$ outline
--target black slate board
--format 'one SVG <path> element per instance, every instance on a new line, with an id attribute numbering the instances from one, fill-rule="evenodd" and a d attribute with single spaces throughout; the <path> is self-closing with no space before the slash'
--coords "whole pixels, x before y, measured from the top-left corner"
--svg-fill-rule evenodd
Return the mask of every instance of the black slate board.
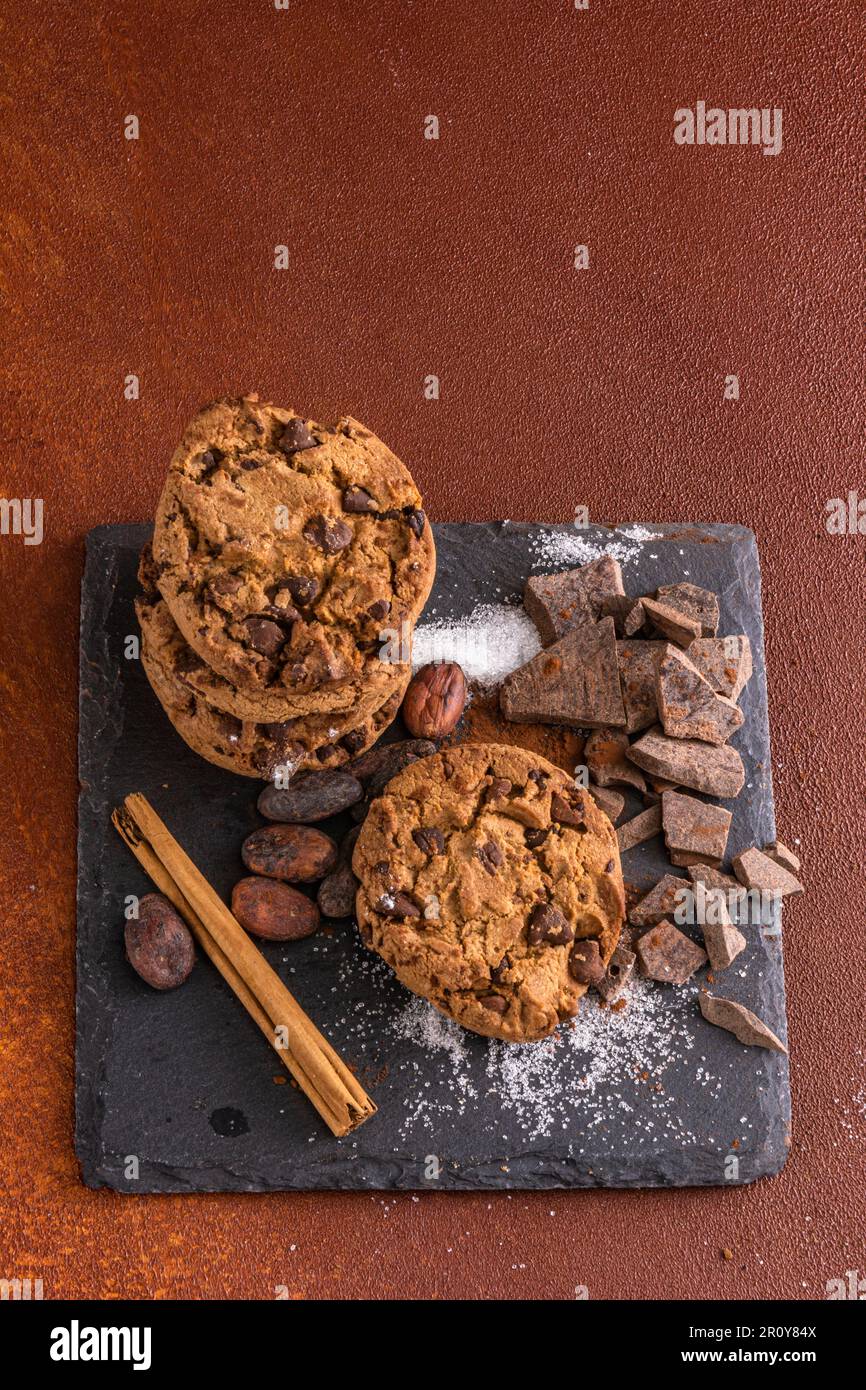
<path id="1" fill-rule="evenodd" d="M 743 1183 L 780 1170 L 787 1153 L 790 1106 L 786 1057 L 741 1045 L 699 1017 L 693 985 L 682 990 L 643 984 L 620 1014 L 585 1000 L 575 1027 L 549 1042 L 514 1048 L 465 1033 L 405 991 L 361 944 L 349 923 L 292 946 L 265 945 L 265 954 L 310 1014 L 361 1076 L 380 1106 L 376 1117 L 343 1141 L 333 1139 L 300 1093 L 274 1081 L 283 1068 L 209 962 L 200 958 L 189 982 L 177 993 L 157 994 L 137 979 L 123 958 L 124 898 L 151 890 L 146 878 L 109 824 L 110 810 L 132 789 L 145 793 L 215 888 L 226 896 L 242 871 L 239 843 L 261 821 L 254 808 L 258 784 L 213 767 L 192 753 L 171 728 L 126 642 L 138 632 L 133 607 L 137 556 L 149 526 L 100 526 L 89 535 L 82 595 L 77 1016 L 76 1147 L 85 1183 L 129 1192 L 338 1188 L 523 1188 Z M 492 523 L 436 526 L 439 576 L 423 622 L 465 618 L 481 603 L 517 603 L 527 575 L 582 563 L 581 545 L 609 547 L 622 560 L 626 590 L 634 595 L 685 577 L 720 593 L 723 633 L 745 631 L 752 643 L 756 671 L 741 699 L 747 721 L 734 739 L 747 765 L 747 787 L 735 804 L 729 853 L 775 838 L 757 550 L 751 531 L 725 526 L 576 529 Z M 748 948 L 714 988 L 752 1008 L 785 1037 L 781 938 L 750 928 Z M 660 838 L 627 856 L 625 878 L 649 885 L 668 867 Z"/>

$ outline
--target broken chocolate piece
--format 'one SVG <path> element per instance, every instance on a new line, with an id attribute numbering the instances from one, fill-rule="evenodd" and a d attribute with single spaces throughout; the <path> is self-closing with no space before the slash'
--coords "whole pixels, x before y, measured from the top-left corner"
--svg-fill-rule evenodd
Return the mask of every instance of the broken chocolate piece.
<path id="1" fill-rule="evenodd" d="M 720 872 L 711 866 L 701 862 L 687 867 L 687 871 L 692 884 L 702 883 L 706 889 L 722 889 L 730 912 L 739 913 L 746 902 L 747 890 L 731 875 Z"/>
<path id="2" fill-rule="evenodd" d="M 718 869 L 725 853 L 733 813 L 722 807 L 703 802 L 694 797 L 668 790 L 662 794 L 662 820 L 666 843 L 673 865 L 682 867 L 699 862 L 707 863 Z"/>
<path id="3" fill-rule="evenodd" d="M 574 727 L 623 726 L 626 720 L 618 672 L 616 643 L 612 618 L 607 618 L 598 623 L 574 628 L 561 639 L 505 678 L 500 691 L 500 703 L 504 716 L 513 722 L 548 723 Z"/>
<path id="4" fill-rule="evenodd" d="M 723 889 L 710 889 L 700 905 L 697 914 L 702 930 L 705 948 L 708 954 L 711 968 L 715 971 L 721 971 L 727 968 L 747 946 L 746 938 L 733 924 L 729 915 Z"/>
<path id="5" fill-rule="evenodd" d="M 699 639 L 689 645 L 687 652 L 689 658 L 717 693 L 735 701 L 752 675 L 752 659 L 749 638 L 743 635 L 709 639 Z"/>
<path id="6" fill-rule="evenodd" d="M 421 916 L 421 912 L 418 906 L 410 896 L 403 892 L 385 892 L 372 905 L 374 910 L 380 914 L 397 919 L 416 918 Z"/>
<path id="7" fill-rule="evenodd" d="M 643 973 L 656 981 L 678 985 L 684 984 L 696 970 L 708 962 L 705 951 L 669 921 L 663 920 L 643 935 L 636 944 L 636 951 Z"/>
<path id="8" fill-rule="evenodd" d="M 614 950 L 604 976 L 596 984 L 596 989 L 605 1001 L 611 1002 L 622 992 L 631 977 L 636 961 L 636 954 L 626 947 L 621 941 Z"/>
<path id="9" fill-rule="evenodd" d="M 684 905 L 689 906 L 693 899 L 691 880 L 665 874 L 662 879 L 628 911 L 628 922 L 635 926 L 645 926 L 658 923 Z"/>
<path id="10" fill-rule="evenodd" d="M 656 592 L 656 598 L 659 603 L 684 615 L 693 622 L 699 623 L 701 630 L 700 637 L 715 637 L 719 623 L 719 605 L 717 596 L 713 592 L 685 582 L 659 587 Z"/>
<path id="11" fill-rule="evenodd" d="M 311 518 L 304 527 L 302 533 L 305 539 L 319 548 L 327 555 L 333 555 L 339 553 L 351 544 L 353 533 L 351 527 L 344 521 L 320 514 Z"/>
<path id="12" fill-rule="evenodd" d="M 247 642 L 254 650 L 265 656 L 273 656 L 281 650 L 287 639 L 287 633 L 281 626 L 267 618 L 253 616 L 244 620 L 244 624 L 247 634 Z"/>
<path id="13" fill-rule="evenodd" d="M 625 807 L 625 797 L 617 792 L 590 784 L 588 790 L 598 806 L 614 825 Z"/>
<path id="14" fill-rule="evenodd" d="M 543 942 L 552 945 L 565 945 L 574 938 L 574 929 L 559 909 L 550 903 L 542 903 L 535 906 L 531 912 L 527 929 L 527 939 L 530 945 L 537 945 Z"/>
<path id="15" fill-rule="evenodd" d="M 745 781 L 745 772 L 740 754 L 729 745 L 715 746 L 701 741 L 668 737 L 656 726 L 629 748 L 627 756 L 646 772 L 663 777 L 677 784 L 720 798 L 732 798 L 738 795 Z"/>
<path id="16" fill-rule="evenodd" d="M 743 713 L 734 702 L 716 693 L 685 653 L 667 643 L 658 658 L 657 677 L 657 705 L 665 733 L 673 737 L 698 739 L 717 745 L 724 744 L 744 721 Z"/>
<path id="17" fill-rule="evenodd" d="M 701 624 L 675 609 L 648 597 L 644 597 L 642 601 L 647 622 L 651 624 L 669 640 L 683 647 L 687 647 L 690 643 L 701 636 Z"/>
<path id="18" fill-rule="evenodd" d="M 551 799 L 551 819 L 560 824 L 585 832 L 586 828 L 582 806 L 579 796 L 572 803 L 559 793 L 553 792 Z"/>
<path id="19" fill-rule="evenodd" d="M 478 996 L 479 1002 L 486 1008 L 496 1013 L 503 1014 L 507 1011 L 508 1005 L 508 1000 L 504 997 L 495 993 L 488 993 Z"/>
<path id="20" fill-rule="evenodd" d="M 630 640 L 617 642 L 617 653 L 622 692 L 626 714 L 626 732 L 636 733 L 656 723 L 658 719 L 656 688 L 657 660 L 664 643 L 657 641 Z"/>
<path id="21" fill-rule="evenodd" d="M 424 853 L 431 857 L 444 853 L 445 847 L 444 833 L 437 827 L 422 827 L 412 831 L 412 838 L 417 847 Z"/>
<path id="22" fill-rule="evenodd" d="M 283 429 L 277 446 L 287 455 L 314 447 L 317 445 L 304 420 L 299 417 L 293 417 Z"/>
<path id="23" fill-rule="evenodd" d="M 593 623 L 601 614 L 601 604 L 608 597 L 624 597 L 620 565 L 605 555 L 589 564 L 573 570 L 546 576 L 532 576 L 527 582 L 524 593 L 524 607 L 536 625 L 545 646 L 553 644 L 572 628 Z"/>
<path id="24" fill-rule="evenodd" d="M 786 870 L 796 876 L 800 871 L 801 866 L 800 859 L 779 840 L 765 846 L 762 852 L 769 858 Z"/>
<path id="25" fill-rule="evenodd" d="M 580 984 L 595 985 L 604 977 L 605 969 L 601 956 L 598 942 L 593 939 L 584 939 L 576 942 L 572 948 L 569 959 L 569 972 L 574 980 Z"/>
<path id="26" fill-rule="evenodd" d="M 645 624 L 645 615 L 642 600 L 620 595 L 612 595 L 603 599 L 598 612 L 600 617 L 611 616 L 614 621 L 617 638 L 626 638 L 634 636 Z"/>
<path id="27" fill-rule="evenodd" d="M 662 831 L 662 812 L 660 804 L 650 807 L 618 828 L 617 836 L 620 852 L 623 853 L 650 839 Z"/>
<path id="28" fill-rule="evenodd" d="M 758 1046 L 787 1055 L 787 1048 L 770 1028 L 743 1005 L 731 1000 L 702 993 L 698 997 L 699 1007 L 704 1018 L 711 1023 L 733 1033 L 740 1042 L 749 1046 Z"/>
<path id="29" fill-rule="evenodd" d="M 623 731 L 600 729 L 594 731 L 587 739 L 584 750 L 585 761 L 590 773 L 598 785 L 604 787 L 616 783 L 633 786 L 638 791 L 645 791 L 646 785 L 643 775 L 626 757 L 629 742 L 628 735 Z"/>
<path id="30" fill-rule="evenodd" d="M 344 491 L 343 498 L 343 510 L 353 514 L 361 514 L 374 513 L 378 511 L 378 504 L 367 490 L 359 486 L 351 486 Z"/>
<path id="31" fill-rule="evenodd" d="M 497 844 L 492 841 L 488 841 L 478 848 L 476 852 L 481 863 L 489 875 L 494 875 L 503 862 L 503 853 Z"/>
<path id="32" fill-rule="evenodd" d="M 803 887 L 794 875 L 781 865 L 753 846 L 734 858 L 732 866 L 738 881 L 748 889 L 755 889 L 784 896 L 803 892 Z"/>

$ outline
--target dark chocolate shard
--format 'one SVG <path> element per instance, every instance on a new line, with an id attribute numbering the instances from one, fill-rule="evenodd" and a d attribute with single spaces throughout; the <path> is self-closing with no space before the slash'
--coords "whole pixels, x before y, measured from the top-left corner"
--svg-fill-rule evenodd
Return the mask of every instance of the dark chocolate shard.
<path id="1" fill-rule="evenodd" d="M 662 819 L 666 843 L 672 864 L 683 867 L 700 861 L 719 869 L 724 856 L 733 814 L 724 808 L 675 791 L 667 791 L 662 794 Z"/>
<path id="2" fill-rule="evenodd" d="M 743 635 L 720 638 L 700 639 L 691 643 L 686 650 L 689 658 L 717 693 L 735 701 L 752 675 L 752 659 L 749 638 Z"/>
<path id="3" fill-rule="evenodd" d="M 663 920 L 643 935 L 636 944 L 636 952 L 642 971 L 646 976 L 659 982 L 682 985 L 700 968 L 708 962 L 706 952 L 669 921 Z"/>
<path id="4" fill-rule="evenodd" d="M 739 914 L 746 902 L 747 891 L 732 875 L 721 872 L 709 865 L 701 862 L 687 866 L 687 872 L 693 885 L 702 884 L 707 890 L 722 889 L 730 912 Z"/>
<path id="5" fill-rule="evenodd" d="M 745 772 L 740 754 L 728 745 L 716 746 L 696 740 L 669 738 L 658 728 L 653 728 L 629 748 L 628 757 L 646 772 L 663 777 L 677 784 L 720 798 L 732 798 L 738 795 L 745 781 Z"/>
<path id="6" fill-rule="evenodd" d="M 704 1018 L 711 1023 L 732 1033 L 744 1045 L 761 1047 L 787 1055 L 788 1049 L 767 1025 L 743 1005 L 731 1000 L 708 994 L 701 993 L 698 997 L 699 1007 Z"/>
<path id="7" fill-rule="evenodd" d="M 597 991 L 606 1002 L 611 1002 L 619 996 L 627 984 L 633 972 L 637 956 L 626 946 L 621 941 L 615 949 L 609 961 L 605 975 L 599 980 L 596 986 Z"/>
<path id="8" fill-rule="evenodd" d="M 656 687 L 657 665 L 658 656 L 665 644 L 661 642 L 633 639 L 617 642 L 617 653 L 622 692 L 626 715 L 626 729 L 628 733 L 636 733 L 656 723 L 658 719 Z"/>
<path id="9" fill-rule="evenodd" d="M 716 971 L 727 969 L 745 948 L 747 943 L 744 935 L 733 925 L 727 908 L 725 895 L 722 889 L 711 889 L 705 892 L 698 915 L 711 968 Z"/>
<path id="10" fill-rule="evenodd" d="M 599 613 L 600 617 L 608 616 L 613 617 L 617 638 L 628 638 L 636 635 L 644 625 L 646 619 L 641 599 L 636 599 L 622 595 L 611 595 L 602 600 Z"/>
<path id="11" fill-rule="evenodd" d="M 675 609 L 645 596 L 642 601 L 647 622 L 651 624 L 669 640 L 683 647 L 687 647 L 693 641 L 701 636 L 701 624 Z"/>
<path id="12" fill-rule="evenodd" d="M 716 692 L 684 652 L 667 643 L 658 658 L 656 692 L 659 715 L 666 734 L 675 738 L 697 739 L 717 745 L 724 744 L 744 722 L 744 714 L 734 702 Z"/>
<path id="13" fill-rule="evenodd" d="M 803 892 L 803 886 L 791 872 L 753 846 L 733 859 L 733 869 L 738 881 L 748 889 L 755 889 L 784 896 Z"/>
<path id="14" fill-rule="evenodd" d="M 765 846 L 763 852 L 766 856 L 795 876 L 800 872 L 801 864 L 800 859 L 778 839 L 769 845 Z"/>
<path id="15" fill-rule="evenodd" d="M 675 913 L 681 906 L 689 907 L 693 900 L 692 884 L 690 880 L 670 875 L 665 875 L 628 913 L 628 922 L 635 926 L 645 926 L 654 924 Z"/>
<path id="16" fill-rule="evenodd" d="M 513 722 L 546 723 L 575 727 L 622 726 L 626 722 L 618 672 L 616 643 L 613 621 L 607 617 L 598 623 L 573 628 L 561 639 L 505 678 L 500 691 L 500 703 L 504 716 Z"/>
<path id="17" fill-rule="evenodd" d="M 601 787 L 617 784 L 631 786 L 642 792 L 647 787 L 643 775 L 626 757 L 629 741 L 626 731 L 607 729 L 599 729 L 592 732 L 586 742 L 584 750 L 585 762 L 594 781 Z"/>
<path id="18" fill-rule="evenodd" d="M 625 798 L 621 793 L 590 784 L 587 790 L 601 810 L 606 814 L 611 822 L 615 824 L 617 820 L 624 810 Z"/>
<path id="19" fill-rule="evenodd" d="M 585 566 L 558 574 L 529 577 L 524 592 L 524 607 L 536 625 L 544 645 L 548 646 L 557 641 L 570 629 L 593 622 L 601 616 L 601 603 L 609 597 L 624 597 L 620 565 L 608 556 L 603 556 Z"/>
<path id="20" fill-rule="evenodd" d="M 617 836 L 620 852 L 624 853 L 660 833 L 662 829 L 662 811 L 660 803 L 652 806 L 623 824 L 617 831 Z"/>
<path id="21" fill-rule="evenodd" d="M 682 614 L 691 620 L 700 624 L 702 637 L 715 637 L 719 623 L 719 604 L 717 596 L 711 591 L 686 582 L 658 587 L 655 598 L 665 606 Z"/>

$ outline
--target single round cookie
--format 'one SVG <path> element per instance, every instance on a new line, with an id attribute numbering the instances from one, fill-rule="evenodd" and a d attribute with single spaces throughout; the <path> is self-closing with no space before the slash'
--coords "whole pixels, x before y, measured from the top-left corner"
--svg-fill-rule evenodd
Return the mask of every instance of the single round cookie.
<path id="1" fill-rule="evenodd" d="M 240 775 L 265 780 L 272 778 L 277 767 L 288 767 L 290 776 L 299 769 L 324 769 L 340 767 L 370 748 L 398 714 L 406 683 L 379 708 L 364 716 L 309 715 L 286 721 L 260 723 L 242 720 L 212 705 L 188 686 L 150 645 L 143 630 L 140 659 L 153 690 L 176 731 L 193 750 L 208 761 Z"/>
<path id="2" fill-rule="evenodd" d="M 363 686 L 380 663 L 383 629 L 394 635 L 387 644 L 391 660 L 400 635 L 408 636 L 431 588 L 435 569 L 435 546 L 417 489 L 407 469 L 376 436 L 348 416 L 329 428 L 250 397 L 208 405 L 191 421 L 173 458 L 157 511 L 153 544 L 156 583 L 185 639 L 205 662 L 241 691 L 281 693 L 295 715 L 332 710 L 335 692 L 345 682 Z"/>
<path id="3" fill-rule="evenodd" d="M 136 614 L 151 657 L 214 709 L 224 711 L 237 719 L 255 724 L 290 721 L 298 717 L 292 714 L 292 706 L 282 689 L 265 689 L 258 693 L 240 690 L 208 666 L 186 641 L 154 583 L 154 566 L 149 544 L 143 548 L 139 569 L 142 593 L 135 598 Z M 380 661 L 372 664 L 362 687 L 355 681 L 344 683 L 335 693 L 333 708 L 316 715 L 300 716 L 342 723 L 350 719 L 353 726 L 360 723 L 396 694 L 405 690 L 411 675 L 410 663 Z"/>
<path id="4" fill-rule="evenodd" d="M 372 805 L 354 848 L 353 869 L 360 882 L 356 903 L 361 938 L 390 964 L 403 984 L 467 1028 L 483 1035 L 521 1043 L 541 1039 L 576 1011 L 586 987 L 586 961 L 605 967 L 619 938 L 626 911 L 616 834 L 609 820 L 567 774 L 528 749 L 492 744 L 463 745 L 415 762 L 395 777 Z"/>

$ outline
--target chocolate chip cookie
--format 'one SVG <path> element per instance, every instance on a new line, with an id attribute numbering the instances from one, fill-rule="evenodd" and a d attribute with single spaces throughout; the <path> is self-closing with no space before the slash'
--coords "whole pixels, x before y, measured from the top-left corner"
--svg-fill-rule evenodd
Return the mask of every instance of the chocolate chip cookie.
<path id="1" fill-rule="evenodd" d="M 381 662 L 382 631 L 410 630 L 431 588 L 436 560 L 431 530 L 409 471 L 376 436 L 348 416 L 330 428 L 250 397 L 218 401 L 200 411 L 188 427 L 173 458 L 157 512 L 153 544 L 156 583 L 186 641 L 209 666 L 238 689 L 256 694 L 265 690 L 286 699 L 294 716 L 333 709 L 334 692 L 347 682 L 361 689 Z"/>
<path id="2" fill-rule="evenodd" d="M 245 722 L 268 725 L 296 719 L 292 712 L 292 704 L 282 687 L 265 689 L 257 694 L 239 689 L 208 666 L 186 641 L 155 585 L 151 548 L 148 543 L 142 553 L 138 576 L 143 590 L 135 600 L 135 609 L 152 664 L 156 662 L 178 682 L 186 686 L 209 706 Z M 323 723 L 344 723 L 349 718 L 356 726 L 395 695 L 404 691 L 410 676 L 409 663 L 380 662 L 372 665 L 362 686 L 356 681 L 344 683 L 334 693 L 332 707 L 322 712 Z"/>
<path id="3" fill-rule="evenodd" d="M 408 676 L 379 708 L 363 716 L 356 712 L 340 715 L 308 715 L 289 720 L 259 722 L 240 719 L 213 705 L 187 683 L 165 659 L 164 653 L 150 646 L 147 629 L 142 630 L 141 661 L 150 684 L 177 732 L 194 751 L 217 765 L 244 776 L 269 780 L 279 766 L 288 768 L 290 776 L 295 770 L 337 768 L 368 749 L 397 716 Z"/>
<path id="4" fill-rule="evenodd" d="M 527 749 L 493 744 L 463 745 L 415 762 L 395 777 L 373 804 L 356 843 L 352 866 L 360 882 L 356 905 L 361 937 L 393 967 L 401 982 L 462 1025 L 483 1035 L 521 1043 L 544 1038 L 563 1020 L 574 1015 L 589 983 L 600 977 L 617 944 L 626 911 L 616 834 L 608 819 L 566 773 Z"/>

